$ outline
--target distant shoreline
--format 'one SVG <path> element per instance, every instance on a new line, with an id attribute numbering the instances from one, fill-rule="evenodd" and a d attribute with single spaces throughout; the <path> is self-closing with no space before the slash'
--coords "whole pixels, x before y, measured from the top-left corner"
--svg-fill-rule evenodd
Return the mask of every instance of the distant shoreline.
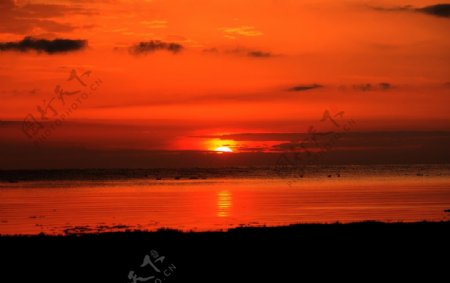
<path id="1" fill-rule="evenodd" d="M 85 180 L 89 181 L 116 180 L 150 179 L 157 180 L 196 180 L 220 178 L 259 178 L 263 177 L 278 178 L 298 178 L 298 171 L 296 167 L 282 169 L 273 167 L 238 167 L 202 168 L 140 168 L 92 169 L 18 170 L 0 170 L 0 182 L 9 183 L 15 183 L 23 181 L 55 181 Z M 309 176 L 343 177 L 355 174 L 366 174 L 373 175 L 394 174 L 406 176 L 424 176 L 431 175 L 444 176 L 450 176 L 450 164 L 395 164 L 385 165 L 381 164 L 369 165 L 310 165 L 305 167 L 303 172 L 305 178 Z"/>

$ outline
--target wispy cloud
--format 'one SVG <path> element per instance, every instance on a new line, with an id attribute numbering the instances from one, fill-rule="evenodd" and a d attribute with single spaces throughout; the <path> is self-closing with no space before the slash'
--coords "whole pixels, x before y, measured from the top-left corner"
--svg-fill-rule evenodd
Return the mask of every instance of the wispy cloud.
<path id="1" fill-rule="evenodd" d="M 443 148 L 443 145 L 450 141 L 450 132 L 444 131 L 380 131 L 378 132 L 352 132 L 346 133 L 346 138 L 339 141 L 339 146 L 343 148 L 354 149 L 362 148 L 369 149 L 389 149 L 402 148 L 407 144 L 413 147 L 422 148 L 428 148 L 431 150 L 435 148 Z M 314 148 L 316 143 L 320 144 L 330 139 L 331 132 L 314 132 L 315 142 L 309 140 L 311 135 L 306 132 L 288 133 L 273 133 L 269 132 L 263 133 L 242 133 L 221 135 L 195 136 L 197 138 L 208 138 L 224 140 L 230 140 L 238 142 L 258 142 L 261 144 L 268 144 L 264 147 L 258 147 L 258 150 L 270 151 L 287 150 L 301 150 L 300 141 L 303 141 L 304 146 L 308 148 Z M 268 142 L 277 142 L 271 145 Z"/>
<path id="2" fill-rule="evenodd" d="M 237 27 L 227 27 L 221 28 L 219 29 L 225 33 L 225 37 L 231 38 L 232 39 L 237 37 L 238 36 L 253 37 L 257 36 L 261 36 L 264 34 L 263 33 L 252 26 L 241 26 Z"/>
<path id="3" fill-rule="evenodd" d="M 78 27 L 63 22 L 65 16 L 73 14 L 82 15 L 91 15 L 96 13 L 95 11 L 76 4 L 61 5 L 57 4 L 28 3 L 24 5 L 17 5 L 16 1 L 10 0 L 0 0 L 0 18 L 2 19 L 2 23 L 0 26 L 0 33 L 29 34 L 34 30 L 41 30 L 45 32 L 69 32 Z"/>
<path id="4" fill-rule="evenodd" d="M 141 21 L 141 25 L 142 24 L 148 28 L 155 29 L 160 29 L 167 28 L 168 24 L 168 21 L 164 20 L 153 20 L 151 21 Z"/>
<path id="5" fill-rule="evenodd" d="M 34 96 L 40 93 L 40 89 L 34 88 L 31 89 L 18 89 L 4 90 L 0 91 L 1 96 L 2 95 L 21 96 Z"/>

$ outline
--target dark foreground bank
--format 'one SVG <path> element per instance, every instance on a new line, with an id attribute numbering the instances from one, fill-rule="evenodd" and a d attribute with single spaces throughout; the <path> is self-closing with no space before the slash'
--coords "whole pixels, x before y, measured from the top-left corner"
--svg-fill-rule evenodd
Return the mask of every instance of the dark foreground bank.
<path id="1" fill-rule="evenodd" d="M 60 236 L 0 236 L 2 282 L 261 282 L 300 282 L 323 281 L 321 279 L 370 281 L 374 279 L 385 281 L 395 278 L 440 278 L 441 282 L 449 282 L 450 222 L 386 223 L 369 222 L 349 224 L 306 224 L 268 228 L 238 228 L 225 232 L 186 233 L 169 230 L 154 232 L 134 232 L 91 234 Z"/>

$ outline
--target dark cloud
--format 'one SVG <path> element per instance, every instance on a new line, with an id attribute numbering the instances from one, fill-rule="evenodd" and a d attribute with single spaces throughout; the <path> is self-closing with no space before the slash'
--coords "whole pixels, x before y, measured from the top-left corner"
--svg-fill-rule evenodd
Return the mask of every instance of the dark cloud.
<path id="1" fill-rule="evenodd" d="M 392 85 L 389 83 L 383 82 L 378 84 L 379 89 L 384 90 L 386 90 L 392 88 Z"/>
<path id="2" fill-rule="evenodd" d="M 391 89 L 393 87 L 390 83 L 384 82 L 380 82 L 382 83 L 374 84 L 369 83 L 363 84 L 356 84 L 352 86 L 353 89 L 358 91 L 362 91 L 366 92 L 367 91 L 383 91 Z"/>
<path id="3" fill-rule="evenodd" d="M 69 52 L 81 50 L 87 46 L 87 41 L 83 40 L 61 39 L 47 40 L 49 39 L 38 39 L 30 37 L 25 37 L 23 40 L 14 42 L 0 42 L 0 52 L 9 51 L 26 52 L 31 51 L 44 52 L 50 54 Z"/>
<path id="4" fill-rule="evenodd" d="M 345 148 L 363 149 L 367 151 L 378 150 L 399 149 L 409 147 L 419 149 L 429 148 L 430 149 L 444 148 L 446 144 L 450 141 L 450 132 L 442 131 L 405 131 L 391 132 L 387 131 L 373 132 L 350 132 L 342 133 L 341 137 L 336 145 Z M 298 136 L 298 139 L 286 139 L 285 142 L 274 145 L 271 147 L 276 150 L 302 150 L 301 143 L 306 148 L 321 148 L 331 140 L 333 133 L 319 132 L 314 133 L 314 140 L 303 133 L 291 134 L 292 137 Z M 279 137 L 278 135 L 274 134 L 274 138 Z"/>
<path id="5" fill-rule="evenodd" d="M 270 58 L 275 56 L 273 53 L 266 51 L 259 50 L 246 48 L 242 47 L 237 47 L 239 48 L 230 49 L 226 49 L 222 51 L 217 48 L 208 48 L 203 50 L 203 52 L 208 53 L 212 53 L 217 54 L 221 53 L 235 55 L 240 56 L 244 56 L 254 58 Z"/>
<path id="6" fill-rule="evenodd" d="M 450 4 L 444 4 L 446 3 L 442 4 L 439 4 L 427 6 L 421 8 L 417 8 L 410 5 L 405 6 L 393 7 L 370 7 L 373 9 L 378 11 L 387 12 L 415 12 L 427 14 L 432 16 L 449 18 L 450 16 Z"/>
<path id="7" fill-rule="evenodd" d="M 170 51 L 168 52 L 176 53 L 180 52 L 183 48 L 184 47 L 180 44 L 171 42 L 165 42 L 157 40 L 150 40 L 152 41 L 144 42 L 140 42 L 130 47 L 129 50 L 130 53 L 136 55 L 149 53 L 161 50 Z"/>
<path id="8" fill-rule="evenodd" d="M 251 57 L 262 58 L 266 58 L 274 56 L 269 52 L 260 51 L 256 50 L 258 51 L 249 51 L 247 54 L 247 56 Z"/>
<path id="9" fill-rule="evenodd" d="M 348 137 L 352 139 L 357 139 L 358 141 L 352 142 L 352 145 L 357 145 L 362 142 L 361 139 L 366 141 L 364 145 L 371 145 L 371 146 L 379 144 L 382 140 L 386 141 L 389 140 L 389 144 L 394 141 L 400 145 L 402 143 L 398 140 L 403 138 L 414 139 L 424 139 L 435 137 L 447 138 L 450 139 L 450 131 L 384 131 L 362 132 L 351 132 L 351 131 L 344 134 Z M 209 135 L 192 136 L 190 137 L 205 138 L 240 141 L 284 141 L 289 142 L 295 140 L 299 140 L 306 139 L 312 135 L 305 130 L 305 132 L 277 133 L 279 132 L 251 133 L 242 133 L 218 135 Z M 334 133 L 326 131 L 323 132 L 318 131 L 313 133 L 315 137 L 327 137 Z M 350 139 L 346 140 L 346 142 L 351 143 Z M 374 142 L 373 139 L 377 139 Z"/>
<path id="10" fill-rule="evenodd" d="M 299 120 L 262 121 L 244 122 L 239 126 L 255 127 L 263 125 L 268 128 L 284 126 L 288 123 L 305 129 L 301 132 L 283 133 L 276 132 L 256 133 L 246 133 L 227 135 L 217 135 L 212 137 L 238 141 L 235 148 L 244 151 L 254 151 L 250 153 L 240 152 L 224 158 L 214 153 L 208 154 L 204 151 L 173 151 L 160 149 L 169 148 L 177 136 L 187 137 L 199 128 L 198 123 L 184 123 L 187 121 L 163 120 L 154 119 L 142 124 L 125 123 L 79 122 L 66 121 L 63 128 L 58 129 L 62 135 L 53 136 L 38 148 L 32 146 L 21 130 L 23 120 L 9 121 L 0 121 L 0 127 L 3 135 L 0 141 L 0 169 L 27 168 L 140 168 L 209 167 L 214 165 L 233 166 L 274 166 L 280 155 L 280 151 L 293 152 L 292 148 L 303 151 L 293 142 L 305 141 L 305 147 L 312 148 L 316 145 L 307 140 L 311 135 L 306 131 L 313 121 L 300 122 Z M 324 157 L 325 164 L 370 164 L 429 163 L 450 162 L 450 131 L 399 131 L 361 132 L 352 130 L 342 135 Z M 317 132 L 315 136 L 320 148 L 331 139 L 335 132 Z M 205 121 L 205 129 L 214 127 L 227 128 L 234 122 Z M 85 137 L 86 132 L 95 133 L 95 139 L 85 139 L 79 144 L 73 143 L 77 136 Z M 247 143 L 244 141 L 279 141 L 276 146 L 272 143 Z M 148 148 L 151 150 L 127 149 L 123 146 L 126 141 L 134 148 Z M 109 144 L 109 149 L 102 148 L 102 144 Z M 292 155 L 286 155 L 292 160 Z M 262 149 L 263 153 L 256 153 Z"/>
<path id="11" fill-rule="evenodd" d="M 299 85 L 289 88 L 288 91 L 296 91 L 294 92 L 306 91 L 319 88 L 322 88 L 323 86 L 319 84 L 309 84 L 307 85 Z"/>
<path id="12" fill-rule="evenodd" d="M 429 162 L 440 162 L 446 160 L 450 160 L 450 151 L 448 145 L 450 142 L 450 132 L 446 131 L 384 131 L 364 132 L 356 131 L 340 132 L 317 131 L 312 134 L 307 131 L 305 126 L 305 132 L 289 133 L 245 133 L 221 135 L 199 136 L 199 138 L 214 138 L 224 140 L 232 140 L 236 141 L 238 145 L 245 145 L 239 150 L 245 150 L 245 146 L 246 142 L 259 142 L 263 144 L 259 147 L 248 148 L 248 151 L 281 152 L 299 152 L 307 150 L 311 152 L 324 151 L 331 142 L 330 152 L 327 153 L 327 160 L 332 161 L 341 162 L 339 160 L 346 162 L 369 163 L 400 162 L 418 162 L 419 160 Z M 337 133 L 339 133 L 339 138 L 335 139 Z"/>
<path id="13" fill-rule="evenodd" d="M 444 17 L 449 18 L 450 16 L 450 4 L 438 4 L 434 5 L 428 6 L 422 8 L 416 9 L 419 12 L 439 17 Z"/>
<path id="14" fill-rule="evenodd" d="M 233 148 L 240 152 L 262 152 L 266 151 L 266 149 L 262 147 L 253 147 L 243 146 L 239 146 L 241 147 L 237 147 Z"/>
<path id="15" fill-rule="evenodd" d="M 274 56 L 272 53 L 265 51 L 250 49 L 240 47 L 242 48 L 237 48 L 230 50 L 226 50 L 225 53 L 250 57 L 255 58 L 269 58 Z"/>
<path id="16" fill-rule="evenodd" d="M 406 6 L 385 7 L 370 7 L 371 9 L 382 12 L 397 12 L 410 11 L 414 11 L 414 7 L 410 5 L 406 5 Z"/>
<path id="17" fill-rule="evenodd" d="M 238 133 L 234 134 L 218 135 L 213 135 L 191 136 L 198 138 L 219 139 L 223 140 L 246 141 L 286 141 L 302 139 L 307 137 L 307 134 L 303 133 Z"/>

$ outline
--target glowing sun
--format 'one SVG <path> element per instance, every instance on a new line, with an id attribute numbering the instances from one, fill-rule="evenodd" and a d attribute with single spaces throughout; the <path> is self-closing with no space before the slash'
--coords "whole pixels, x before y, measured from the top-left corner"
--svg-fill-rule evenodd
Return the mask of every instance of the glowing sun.
<path id="1" fill-rule="evenodd" d="M 216 150 L 214 151 L 219 152 L 233 152 L 232 149 L 226 146 L 221 146 L 214 149 Z"/>

